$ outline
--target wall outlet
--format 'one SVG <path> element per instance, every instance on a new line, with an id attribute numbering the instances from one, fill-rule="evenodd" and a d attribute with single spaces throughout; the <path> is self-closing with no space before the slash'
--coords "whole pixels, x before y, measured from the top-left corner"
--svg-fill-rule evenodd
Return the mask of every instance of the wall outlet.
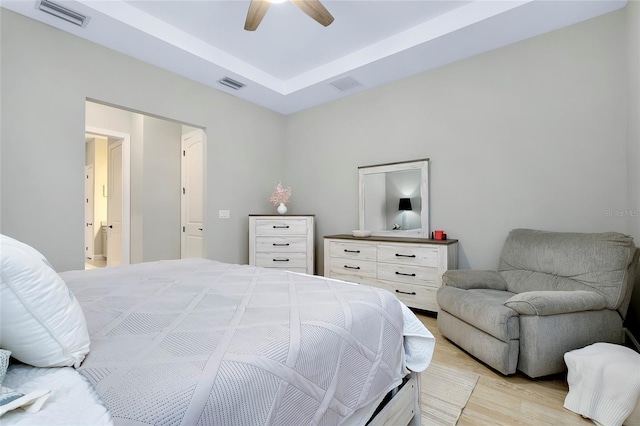
<path id="1" fill-rule="evenodd" d="M 219 210 L 219 219 L 229 219 L 230 217 L 230 210 Z"/>

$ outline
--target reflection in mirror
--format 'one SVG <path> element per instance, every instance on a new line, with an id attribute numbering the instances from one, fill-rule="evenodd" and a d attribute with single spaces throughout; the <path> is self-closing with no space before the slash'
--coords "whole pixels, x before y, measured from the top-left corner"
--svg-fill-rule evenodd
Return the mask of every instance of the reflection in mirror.
<path id="1" fill-rule="evenodd" d="M 428 227 L 428 160 L 417 161 L 361 167 L 359 171 L 360 179 L 360 229 L 371 230 L 373 235 L 382 235 L 402 237 L 427 237 L 429 232 Z"/>

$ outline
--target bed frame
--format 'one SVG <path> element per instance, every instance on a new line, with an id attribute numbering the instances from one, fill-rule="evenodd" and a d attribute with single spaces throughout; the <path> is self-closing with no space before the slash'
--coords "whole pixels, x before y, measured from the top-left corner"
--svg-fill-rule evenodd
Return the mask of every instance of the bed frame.
<path id="1" fill-rule="evenodd" d="M 367 424 L 367 426 L 395 426 L 399 425 L 420 426 L 421 421 L 420 408 L 420 374 L 415 372 L 411 372 L 399 387 L 390 392 L 383 402 L 382 408 Z"/>

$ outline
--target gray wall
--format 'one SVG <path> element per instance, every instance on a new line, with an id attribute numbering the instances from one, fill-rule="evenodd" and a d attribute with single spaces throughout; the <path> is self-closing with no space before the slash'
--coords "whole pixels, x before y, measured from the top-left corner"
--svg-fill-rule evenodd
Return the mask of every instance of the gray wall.
<path id="1" fill-rule="evenodd" d="M 637 215 L 640 210 L 640 1 L 630 1 L 627 7 L 628 17 L 627 21 L 628 29 L 627 47 L 628 65 L 628 110 L 627 114 L 628 144 L 629 154 L 627 158 L 628 162 L 628 189 L 629 205 L 628 209 L 634 214 L 629 215 L 629 230 L 640 241 L 640 219 Z"/>
<path id="2" fill-rule="evenodd" d="M 0 108 L 2 155 L 0 160 L 1 232 L 35 246 L 47 256 L 58 271 L 83 268 L 83 197 L 85 102 L 88 98 L 203 127 L 208 135 L 205 235 L 207 254 L 212 258 L 230 262 L 246 262 L 248 258 L 248 214 L 272 209 L 267 199 L 274 185 L 281 179 L 285 164 L 282 151 L 284 136 L 284 116 L 215 90 L 2 9 L 0 15 L 1 83 L 2 93 Z M 219 220 L 218 209 L 231 209 L 231 219 Z"/>
<path id="3" fill-rule="evenodd" d="M 143 256 L 143 261 L 148 261 L 168 259 L 179 259 L 181 255 L 180 229 L 181 221 L 181 124 L 146 116 L 143 118 L 144 128 L 143 194 L 144 199 L 143 228 L 144 247 Z"/>
<path id="4" fill-rule="evenodd" d="M 630 1 L 627 7 L 627 16 L 628 34 L 627 43 L 628 65 L 628 110 L 627 114 L 628 146 L 627 168 L 628 172 L 628 194 L 629 202 L 626 210 L 632 213 L 628 217 L 630 234 L 634 236 L 637 245 L 640 245 L 640 193 L 640 1 Z M 637 340 L 640 340 L 640 277 L 638 277 L 627 316 L 626 326 L 632 331 Z"/>
<path id="5" fill-rule="evenodd" d="M 628 195 L 627 156 L 626 14 L 624 10 L 493 51 L 289 116 L 287 121 L 288 181 L 297 195 L 296 202 L 318 215 L 316 250 L 318 271 L 322 271 L 322 235 L 347 232 L 357 228 L 358 166 L 430 157 L 430 183 L 431 229 L 445 229 L 449 238 L 460 239 L 459 267 L 495 269 L 503 242 L 510 229 L 518 227 L 572 231 L 629 231 L 628 219 L 608 216 L 604 212 L 626 208 Z"/>
<path id="6" fill-rule="evenodd" d="M 317 221 L 316 258 L 322 272 L 322 235 L 345 232 L 357 228 L 357 166 L 431 157 L 431 228 L 445 229 L 450 238 L 460 238 L 460 267 L 495 268 L 504 237 L 514 227 L 583 231 L 612 230 L 628 232 L 640 239 L 639 219 L 605 214 L 638 205 L 640 190 L 638 182 L 638 43 L 637 4 L 632 1 L 626 9 L 286 117 L 280 115 L 35 22 L 3 9 L 1 15 L 1 140 L 1 231 L 40 248 L 60 270 L 82 267 L 84 99 L 89 98 L 204 127 L 208 136 L 205 233 L 209 258 L 241 263 L 247 260 L 247 214 L 274 211 L 267 198 L 277 181 L 294 187 L 290 213 L 315 213 Z M 231 220 L 217 220 L 217 209 L 231 209 Z M 140 200 L 136 193 L 144 188 L 132 188 L 132 205 Z"/>

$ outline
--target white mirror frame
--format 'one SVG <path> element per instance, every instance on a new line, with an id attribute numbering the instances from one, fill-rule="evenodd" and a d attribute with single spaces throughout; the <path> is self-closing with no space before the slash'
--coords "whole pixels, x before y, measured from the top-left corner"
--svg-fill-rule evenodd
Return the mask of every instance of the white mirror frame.
<path id="1" fill-rule="evenodd" d="M 371 230 L 371 235 L 382 236 L 390 236 L 402 238 L 429 238 L 430 235 L 429 226 L 429 158 L 417 160 L 359 167 L 359 229 L 365 230 L 365 211 L 366 207 L 364 198 L 365 194 L 365 175 L 374 174 L 403 171 L 420 170 L 421 221 L 421 229 L 415 233 L 400 233 L 396 231 L 386 230 Z"/>

